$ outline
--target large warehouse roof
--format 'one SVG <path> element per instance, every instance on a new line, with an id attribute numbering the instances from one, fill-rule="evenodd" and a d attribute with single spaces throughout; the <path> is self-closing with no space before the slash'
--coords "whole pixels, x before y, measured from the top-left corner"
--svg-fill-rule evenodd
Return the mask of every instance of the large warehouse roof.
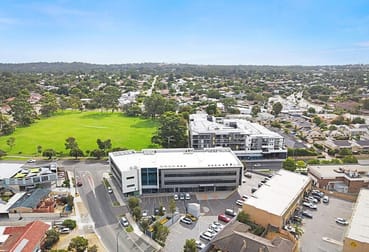
<path id="1" fill-rule="evenodd" d="M 176 168 L 180 169 L 187 168 L 198 168 L 221 167 L 243 167 L 242 164 L 232 151 L 228 148 L 210 148 L 202 150 L 184 149 L 151 149 L 143 150 L 138 152 L 134 151 L 129 151 L 113 152 L 109 154 L 114 163 L 122 170 L 129 170 L 139 168 L 149 168 L 172 169 Z"/>
<path id="2" fill-rule="evenodd" d="M 369 227 L 368 223 L 369 217 L 369 190 L 367 189 L 361 189 L 361 190 L 358 197 L 356 205 L 354 209 L 350 225 L 348 229 L 347 236 L 348 238 L 365 243 L 369 243 Z"/>
<path id="3" fill-rule="evenodd" d="M 291 204 L 299 195 L 305 188 L 311 180 L 308 176 L 302 175 L 292 172 L 285 170 L 279 170 L 275 175 L 255 192 L 254 192 L 253 196 L 246 200 L 246 204 L 250 205 L 275 215 L 282 216 L 285 211 L 289 208 Z"/>

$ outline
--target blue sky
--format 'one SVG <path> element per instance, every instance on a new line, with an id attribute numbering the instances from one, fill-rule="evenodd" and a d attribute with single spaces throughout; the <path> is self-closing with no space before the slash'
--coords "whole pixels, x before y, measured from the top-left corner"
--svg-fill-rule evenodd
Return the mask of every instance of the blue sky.
<path id="1" fill-rule="evenodd" d="M 154 62 L 208 64 L 303 65 L 350 64 L 369 63 L 369 1 L 365 0 L 230 0 L 133 0 L 126 1 L 64 0 L 55 1 L 8 0 L 0 0 L 0 62 L 9 63 L 46 61 L 51 62 L 61 61 L 70 62 L 74 61 L 105 64 Z"/>

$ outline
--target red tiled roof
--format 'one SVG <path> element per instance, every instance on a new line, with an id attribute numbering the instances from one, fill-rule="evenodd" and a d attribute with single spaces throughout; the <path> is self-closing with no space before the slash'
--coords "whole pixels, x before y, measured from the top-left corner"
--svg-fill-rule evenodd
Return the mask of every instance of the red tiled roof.
<path id="1" fill-rule="evenodd" d="M 40 221 L 35 221 L 30 223 L 25 226 L 15 227 L 6 227 L 3 233 L 9 235 L 8 239 L 0 246 L 0 251 L 6 251 L 13 252 L 21 242 L 26 238 L 27 242 L 22 251 L 23 252 L 33 252 L 35 248 L 45 236 L 45 232 L 49 229 L 50 225 Z"/>

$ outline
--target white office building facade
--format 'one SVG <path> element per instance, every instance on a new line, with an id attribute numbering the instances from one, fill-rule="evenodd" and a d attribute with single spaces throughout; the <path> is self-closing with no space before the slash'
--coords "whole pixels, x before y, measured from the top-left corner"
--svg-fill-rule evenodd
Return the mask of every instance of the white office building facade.
<path id="1" fill-rule="evenodd" d="M 140 195 L 144 193 L 171 192 L 193 192 L 216 191 L 226 191 L 235 189 L 242 183 L 242 177 L 243 165 L 231 150 L 230 148 L 207 148 L 202 150 L 186 149 L 150 149 L 139 151 L 127 151 L 113 152 L 109 154 L 109 159 L 111 171 L 113 178 L 117 183 L 124 195 Z"/>

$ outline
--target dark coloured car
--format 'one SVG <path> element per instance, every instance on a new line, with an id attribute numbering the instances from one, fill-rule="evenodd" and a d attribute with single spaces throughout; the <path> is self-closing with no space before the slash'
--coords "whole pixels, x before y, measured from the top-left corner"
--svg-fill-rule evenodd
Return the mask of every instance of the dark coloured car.
<path id="1" fill-rule="evenodd" d="M 313 218 L 313 216 L 310 212 L 304 211 L 302 212 L 302 216 L 309 218 Z"/>

